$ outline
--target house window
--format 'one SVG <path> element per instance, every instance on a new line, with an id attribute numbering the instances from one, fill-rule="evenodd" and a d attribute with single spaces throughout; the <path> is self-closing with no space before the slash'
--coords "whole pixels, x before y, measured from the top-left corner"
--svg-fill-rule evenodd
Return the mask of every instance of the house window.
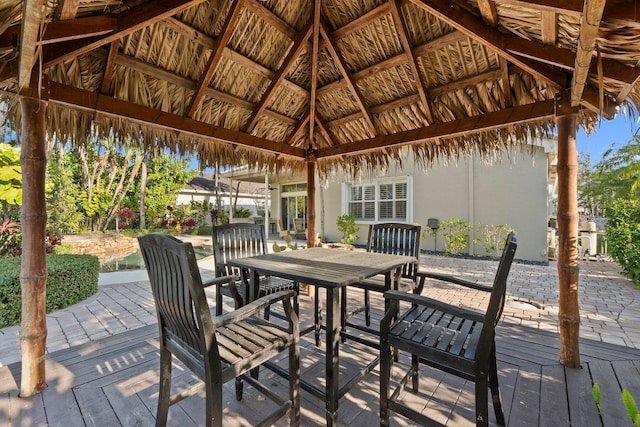
<path id="1" fill-rule="evenodd" d="M 408 198 L 410 182 L 410 177 L 403 177 L 398 179 L 390 179 L 367 183 L 357 184 L 345 184 L 345 206 L 343 206 L 343 212 L 355 215 L 357 221 L 362 222 L 385 222 L 392 221 L 407 222 L 411 220 L 411 216 Z"/>

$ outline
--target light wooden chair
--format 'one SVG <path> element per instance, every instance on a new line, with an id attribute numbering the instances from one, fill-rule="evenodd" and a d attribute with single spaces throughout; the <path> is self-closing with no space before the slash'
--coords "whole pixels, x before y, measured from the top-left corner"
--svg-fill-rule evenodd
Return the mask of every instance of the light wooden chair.
<path id="1" fill-rule="evenodd" d="M 300 425 L 299 369 L 299 322 L 290 302 L 295 293 L 291 290 L 270 294 L 223 316 L 211 317 L 203 287 L 225 283 L 231 287 L 235 286 L 236 276 L 223 276 L 203 284 L 200 275 L 192 245 L 163 234 L 152 234 L 138 238 L 152 288 L 159 328 L 160 354 L 160 386 L 156 422 L 156 426 L 166 426 L 170 406 L 204 389 L 206 394 L 206 425 L 222 427 L 223 385 L 231 380 L 236 379 L 236 399 L 241 401 L 243 380 L 247 382 L 279 406 L 266 417 L 262 425 L 269 425 L 286 414 L 290 413 L 290 426 Z M 279 397 L 271 390 L 246 374 L 286 350 L 289 352 L 289 399 L 285 400 Z M 172 356 L 174 356 L 203 381 L 200 385 L 171 397 Z M 273 324 L 258 317 L 260 310 L 278 301 L 282 301 L 288 322 L 286 327 Z M 252 404 L 249 410 L 256 410 Z"/>
<path id="2" fill-rule="evenodd" d="M 442 281 L 468 288 L 491 293 L 485 312 L 466 309 L 416 294 L 397 291 L 385 291 L 385 300 L 391 304 L 381 323 L 380 336 L 380 426 L 389 426 L 389 412 L 394 411 L 421 425 L 435 425 L 429 417 L 399 400 L 399 390 L 403 389 L 408 379 L 412 378 L 413 391 L 417 393 L 419 388 L 419 362 L 475 383 L 475 410 L 477 426 L 488 426 L 488 388 L 491 392 L 496 421 L 500 426 L 505 424 L 499 393 L 495 339 L 495 328 L 503 310 L 506 294 L 507 279 L 517 246 L 515 233 L 510 233 L 507 239 L 492 287 L 486 286 L 455 277 L 437 274 L 418 273 L 421 283 L 419 288 L 423 289 L 425 279 Z M 412 354 L 411 368 L 394 393 L 390 397 L 391 357 L 393 350 Z M 412 304 L 405 312 L 399 313 L 400 302 Z"/>

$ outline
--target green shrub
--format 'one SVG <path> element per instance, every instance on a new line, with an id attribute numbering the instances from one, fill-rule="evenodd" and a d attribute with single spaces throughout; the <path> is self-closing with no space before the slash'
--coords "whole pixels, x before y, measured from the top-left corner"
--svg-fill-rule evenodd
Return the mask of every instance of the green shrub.
<path id="1" fill-rule="evenodd" d="M 607 218 L 606 231 L 608 246 L 608 251 L 614 260 L 619 264 L 626 274 L 636 285 L 640 285 L 640 200 L 636 199 L 632 200 L 616 200 L 607 207 Z"/>
<path id="2" fill-rule="evenodd" d="M 512 227 L 507 224 L 493 225 L 495 224 L 488 225 L 479 223 L 475 230 L 482 236 L 474 240 L 474 243 L 482 246 L 486 254 L 492 256 L 499 257 L 506 240 L 508 233 L 512 231 Z"/>
<path id="3" fill-rule="evenodd" d="M 345 214 L 338 217 L 336 222 L 338 230 L 342 233 L 341 243 L 346 244 L 352 244 L 357 241 L 359 237 L 356 233 L 360 230 L 355 224 L 355 215 L 351 214 Z"/>
<path id="4" fill-rule="evenodd" d="M 83 300 L 97 292 L 98 276 L 100 265 L 97 257 L 89 255 L 58 255 L 52 254 L 46 256 L 47 270 L 46 313 L 63 308 Z M 21 260 L 18 256 L 14 258 L 0 259 L 0 327 L 6 327 L 21 323 L 21 287 L 20 278 Z"/>
<path id="5" fill-rule="evenodd" d="M 445 241 L 445 253 L 450 254 L 458 254 L 465 250 L 467 246 L 468 237 L 468 233 L 471 228 L 471 224 L 459 218 L 449 218 L 446 222 L 439 225 L 439 228 Z"/>
<path id="6" fill-rule="evenodd" d="M 212 234 L 212 227 L 203 225 L 195 228 L 194 229 L 189 231 L 188 234 L 192 235 L 201 236 L 211 236 Z"/>

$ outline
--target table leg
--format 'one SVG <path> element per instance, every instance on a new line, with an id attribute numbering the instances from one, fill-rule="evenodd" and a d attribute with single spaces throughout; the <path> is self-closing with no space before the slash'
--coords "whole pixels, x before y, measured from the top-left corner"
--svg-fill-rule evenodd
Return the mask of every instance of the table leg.
<path id="1" fill-rule="evenodd" d="M 327 426 L 337 426 L 337 420 L 338 403 L 339 395 L 339 339 L 340 335 L 339 330 L 340 323 L 339 319 L 340 313 L 340 309 L 339 305 L 340 299 L 340 287 L 328 287 L 326 306 L 327 311 L 326 324 L 326 416 Z"/>

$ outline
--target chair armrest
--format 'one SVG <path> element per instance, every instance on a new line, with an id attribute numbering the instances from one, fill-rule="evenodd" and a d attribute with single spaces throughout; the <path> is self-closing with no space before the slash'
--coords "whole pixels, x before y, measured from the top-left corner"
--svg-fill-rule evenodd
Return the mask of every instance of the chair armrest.
<path id="1" fill-rule="evenodd" d="M 389 301 L 404 301 L 412 304 L 431 308 L 456 316 L 465 318 L 474 321 L 483 322 L 485 317 L 484 313 L 451 305 L 438 300 L 437 300 L 420 295 L 399 291 L 392 290 L 384 292 L 385 299 Z"/>
<path id="2" fill-rule="evenodd" d="M 228 275 L 230 276 L 226 276 L 218 277 L 204 281 L 203 282 L 203 287 L 207 287 L 215 285 L 222 285 L 233 282 L 238 281 L 239 277 L 235 275 Z"/>
<path id="3" fill-rule="evenodd" d="M 422 291 L 424 284 L 426 278 L 438 280 L 451 283 L 462 286 L 482 291 L 491 292 L 493 288 L 490 286 L 480 284 L 456 277 L 447 275 L 433 273 L 421 272 L 417 272 L 417 278 L 419 278 L 419 283 L 418 290 Z"/>
<path id="4" fill-rule="evenodd" d="M 285 311 L 291 322 L 298 322 L 297 316 L 295 312 L 291 307 L 291 300 L 295 295 L 295 291 L 291 290 L 283 290 L 260 298 L 231 312 L 218 316 L 212 317 L 213 326 L 216 328 L 239 321 L 257 314 L 263 309 L 278 301 L 285 300 Z M 287 309 L 287 304 L 290 308 Z"/>

